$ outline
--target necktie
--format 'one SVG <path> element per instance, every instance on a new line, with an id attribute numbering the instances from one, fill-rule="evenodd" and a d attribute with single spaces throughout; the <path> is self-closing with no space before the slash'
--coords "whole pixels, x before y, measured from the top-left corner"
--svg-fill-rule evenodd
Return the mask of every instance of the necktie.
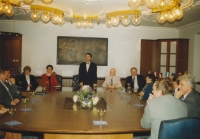
<path id="1" fill-rule="evenodd" d="M 86 67 L 87 73 L 89 68 L 89 63 L 86 63 Z"/>
<path id="2" fill-rule="evenodd" d="M 132 79 L 133 84 L 134 86 L 135 79 L 134 75 Z"/>
<path id="3" fill-rule="evenodd" d="M 111 78 L 111 87 L 113 84 L 113 78 Z"/>

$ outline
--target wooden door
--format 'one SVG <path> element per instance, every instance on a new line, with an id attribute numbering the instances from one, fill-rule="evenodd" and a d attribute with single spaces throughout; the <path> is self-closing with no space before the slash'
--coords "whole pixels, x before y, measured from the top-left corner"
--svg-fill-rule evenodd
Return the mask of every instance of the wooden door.
<path id="1" fill-rule="evenodd" d="M 141 51 L 140 68 L 140 74 L 144 76 L 145 78 L 148 71 L 152 71 L 152 72 L 160 70 L 159 69 L 158 65 L 159 61 L 158 55 L 159 47 L 158 49 L 156 40 L 141 40 Z"/>
<path id="2" fill-rule="evenodd" d="M 1 45 L 0 49 L 1 51 L 0 66 L 2 67 L 6 67 L 10 69 L 11 73 L 11 77 L 15 77 L 18 73 L 21 73 L 21 58 L 22 40 L 22 36 L 18 34 L 17 35 L 14 33 L 9 33 L 7 34 L 5 33 L 1 35 L 1 42 L 0 40 Z"/>

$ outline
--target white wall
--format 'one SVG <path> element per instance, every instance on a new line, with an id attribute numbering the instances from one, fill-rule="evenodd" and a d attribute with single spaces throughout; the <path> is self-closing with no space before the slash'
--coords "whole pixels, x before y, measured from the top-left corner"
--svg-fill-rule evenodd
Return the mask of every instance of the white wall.
<path id="1" fill-rule="evenodd" d="M 199 59 L 200 61 L 200 55 L 199 57 L 200 53 L 200 24 L 196 24 L 198 25 L 195 25 L 187 27 L 180 29 L 179 36 L 181 38 L 186 38 L 190 39 L 189 44 L 189 58 L 188 71 L 189 73 L 194 75 L 196 81 L 200 81 L 200 64 Z M 197 89 L 200 93 L 200 85 L 197 85 L 196 87 L 196 91 Z"/>
<path id="2" fill-rule="evenodd" d="M 78 65 L 56 65 L 57 40 L 57 36 L 69 36 L 92 37 L 99 37 L 108 38 L 108 66 L 98 66 L 98 77 L 103 77 L 109 74 L 109 70 L 113 67 L 117 69 L 117 75 L 124 77 L 128 76 L 130 68 L 134 66 L 138 68 L 138 71 L 140 71 L 140 43 L 141 39 L 149 39 L 172 38 L 178 38 L 179 32 L 178 30 L 169 28 L 164 29 L 164 28 L 138 27 L 131 26 L 127 27 L 119 26 L 115 28 L 108 28 L 104 25 L 97 25 L 92 29 L 77 29 L 74 24 L 67 23 L 63 26 L 52 25 L 52 23 L 46 24 L 39 22 L 39 23 L 16 21 L 0 21 L 0 31 L 14 32 L 18 32 L 23 34 L 22 47 L 22 65 L 23 67 L 27 65 L 31 66 L 32 70 L 32 74 L 36 75 L 40 75 L 46 71 L 45 69 L 46 65 L 51 64 L 54 66 L 54 71 L 59 74 L 61 74 L 64 76 L 71 76 L 78 73 Z"/>

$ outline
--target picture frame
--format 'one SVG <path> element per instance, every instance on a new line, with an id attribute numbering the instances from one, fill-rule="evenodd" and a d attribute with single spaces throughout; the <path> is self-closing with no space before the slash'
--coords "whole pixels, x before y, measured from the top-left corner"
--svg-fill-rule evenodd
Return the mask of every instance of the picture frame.
<path id="1" fill-rule="evenodd" d="M 107 66 L 108 64 L 108 38 L 101 38 L 83 37 L 64 36 L 57 36 L 57 65 L 78 65 L 83 62 L 85 62 L 85 54 L 87 53 L 91 53 L 93 57 L 92 58 L 92 62 L 93 62 L 99 66 Z"/>

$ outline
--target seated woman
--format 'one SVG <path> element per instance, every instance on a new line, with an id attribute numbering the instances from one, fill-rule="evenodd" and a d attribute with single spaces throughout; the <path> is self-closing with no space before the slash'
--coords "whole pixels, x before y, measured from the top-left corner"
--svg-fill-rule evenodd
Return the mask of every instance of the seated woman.
<path id="1" fill-rule="evenodd" d="M 22 88 L 27 90 L 28 91 L 32 90 L 36 90 L 36 89 L 38 86 L 38 84 L 35 78 L 35 76 L 30 74 L 31 72 L 31 67 L 27 66 L 26 65 L 23 69 L 23 71 L 22 75 L 19 76 L 17 85 Z"/>
<path id="2" fill-rule="evenodd" d="M 155 81 L 155 75 L 153 74 L 147 74 L 146 77 L 146 84 L 143 88 L 141 92 L 139 94 L 142 99 L 142 100 L 146 101 L 148 98 L 150 93 L 152 93 L 152 88 Z"/>
<path id="3" fill-rule="evenodd" d="M 47 65 L 46 67 L 47 73 L 43 74 L 42 77 L 42 86 L 45 87 L 47 87 L 50 91 L 50 87 L 51 88 L 55 86 L 59 86 L 58 82 L 55 75 L 52 71 L 53 71 L 53 66 L 51 65 Z"/>

